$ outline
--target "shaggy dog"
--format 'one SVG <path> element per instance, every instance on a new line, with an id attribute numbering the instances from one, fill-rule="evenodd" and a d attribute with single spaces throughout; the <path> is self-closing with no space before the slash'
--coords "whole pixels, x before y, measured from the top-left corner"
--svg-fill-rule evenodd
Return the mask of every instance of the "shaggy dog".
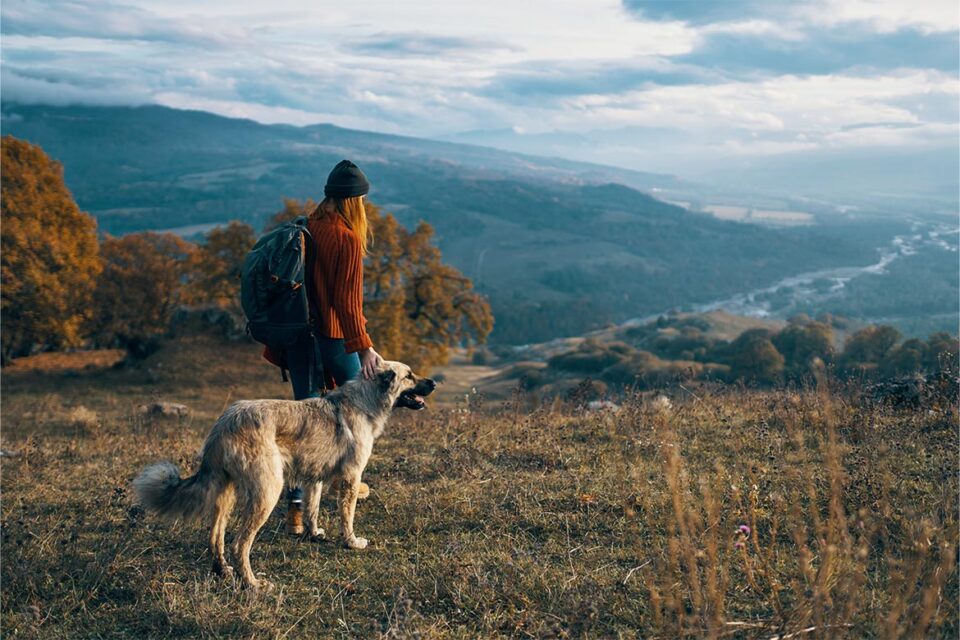
<path id="1" fill-rule="evenodd" d="M 138 500 L 146 509 L 168 517 L 191 519 L 207 516 L 211 524 L 210 546 L 214 571 L 221 576 L 234 573 L 225 556 L 225 534 L 228 520 L 237 502 L 240 508 L 239 530 L 230 548 L 244 585 L 255 588 L 261 585 L 251 569 L 249 555 L 255 536 L 266 521 L 280 498 L 285 476 L 291 485 L 305 486 L 305 519 L 311 536 L 325 536 L 318 522 L 322 483 L 336 479 L 341 483 L 339 512 L 344 545 L 352 549 L 364 549 L 369 541 L 354 534 L 353 522 L 361 475 L 371 454 L 374 441 L 381 435 L 394 406 L 419 410 L 425 407 L 423 397 L 434 391 L 435 381 L 415 375 L 406 364 L 386 361 L 372 379 L 355 379 L 321 398 L 298 401 L 270 400 L 238 401 L 228 408 L 214 425 L 203 446 L 200 467 L 196 474 L 182 480 L 176 467 L 167 461 L 147 468 L 132 482 Z"/>

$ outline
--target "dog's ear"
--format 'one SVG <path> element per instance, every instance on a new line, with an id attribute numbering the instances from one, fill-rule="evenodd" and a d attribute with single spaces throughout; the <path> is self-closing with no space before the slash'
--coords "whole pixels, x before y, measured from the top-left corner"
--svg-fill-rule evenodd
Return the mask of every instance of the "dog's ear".
<path id="1" fill-rule="evenodd" d="M 378 374 L 378 378 L 380 382 L 382 389 L 387 390 L 391 387 L 396 378 L 396 373 L 393 369 L 389 369 Z"/>

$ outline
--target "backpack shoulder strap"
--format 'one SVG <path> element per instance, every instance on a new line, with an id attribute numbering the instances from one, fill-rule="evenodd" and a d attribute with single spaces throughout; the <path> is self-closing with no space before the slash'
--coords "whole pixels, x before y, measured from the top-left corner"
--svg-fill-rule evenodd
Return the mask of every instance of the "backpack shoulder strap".
<path id="1" fill-rule="evenodd" d="M 316 301 L 315 296 L 315 288 L 313 285 L 313 270 L 316 257 L 316 248 L 313 237 L 305 223 L 305 218 L 302 228 L 302 242 L 304 273 L 304 285 L 306 288 L 306 294 L 309 307 L 311 325 L 315 324 L 319 316 L 318 310 L 319 306 Z"/>

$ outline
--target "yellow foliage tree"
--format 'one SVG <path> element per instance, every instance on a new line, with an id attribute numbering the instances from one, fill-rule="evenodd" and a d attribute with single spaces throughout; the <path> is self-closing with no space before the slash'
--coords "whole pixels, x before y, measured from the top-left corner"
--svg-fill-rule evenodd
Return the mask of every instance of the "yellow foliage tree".
<path id="1" fill-rule="evenodd" d="M 284 222 L 292 220 L 298 216 L 309 216 L 316 207 L 318 203 L 309 198 L 303 202 L 290 198 L 283 198 L 283 208 L 275 214 L 269 218 L 263 229 L 264 233 L 268 232 Z"/>
<path id="2" fill-rule="evenodd" d="M 190 287 L 198 257 L 198 247 L 170 233 L 143 232 L 119 237 L 105 237 L 101 245 L 103 270 L 94 294 L 95 311 L 92 332 L 98 344 L 125 347 L 133 358 L 144 358 L 159 346 L 159 339 L 167 331 L 173 310 L 185 300 L 185 296 Z"/>
<path id="3" fill-rule="evenodd" d="M 211 304 L 240 314 L 239 294 L 240 284 L 240 274 L 244 259 L 256 241 L 254 229 L 249 225 L 235 220 L 227 225 L 214 229 L 207 235 L 206 240 L 199 248 L 194 266 L 195 276 L 185 297 L 186 301 L 192 304 Z"/>
<path id="4" fill-rule="evenodd" d="M 100 267 L 95 219 L 80 211 L 64 183 L 62 166 L 48 157 L 39 147 L 9 136 L 2 137 L 2 234 L 0 238 L 0 262 L 2 326 L 0 357 L 5 364 L 12 357 L 26 355 L 36 348 L 76 346 L 81 342 L 91 294 Z"/>
<path id="5" fill-rule="evenodd" d="M 370 217 L 378 243 L 385 245 L 383 251 L 392 245 L 391 234 L 396 235 L 399 254 L 377 261 L 378 251 L 371 252 L 371 274 L 374 281 L 385 279 L 402 284 L 388 291 L 380 310 L 372 308 L 369 316 L 373 335 L 382 332 L 396 337 L 396 342 L 383 344 L 382 351 L 392 357 L 424 370 L 446 363 L 451 346 L 483 343 L 493 328 L 493 316 L 487 300 L 472 289 L 472 282 L 455 268 L 442 262 L 441 251 L 432 243 L 433 227 L 422 221 L 413 232 L 408 232 L 389 215 L 383 216 L 374 208 Z M 377 293 L 366 286 L 373 304 L 378 300 Z M 395 308 L 401 301 L 402 294 L 402 312 Z M 390 325 L 380 326 L 381 318 Z M 394 319 L 399 319 L 399 328 Z"/>

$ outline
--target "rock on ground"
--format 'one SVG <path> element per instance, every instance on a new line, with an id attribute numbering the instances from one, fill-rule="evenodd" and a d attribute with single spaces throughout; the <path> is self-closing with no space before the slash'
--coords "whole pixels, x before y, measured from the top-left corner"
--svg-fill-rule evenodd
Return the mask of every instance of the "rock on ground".
<path id="1" fill-rule="evenodd" d="M 182 417 L 187 416 L 190 412 L 189 408 L 185 405 L 171 402 L 155 402 L 139 406 L 138 410 L 139 414 L 148 415 L 170 417 Z"/>

